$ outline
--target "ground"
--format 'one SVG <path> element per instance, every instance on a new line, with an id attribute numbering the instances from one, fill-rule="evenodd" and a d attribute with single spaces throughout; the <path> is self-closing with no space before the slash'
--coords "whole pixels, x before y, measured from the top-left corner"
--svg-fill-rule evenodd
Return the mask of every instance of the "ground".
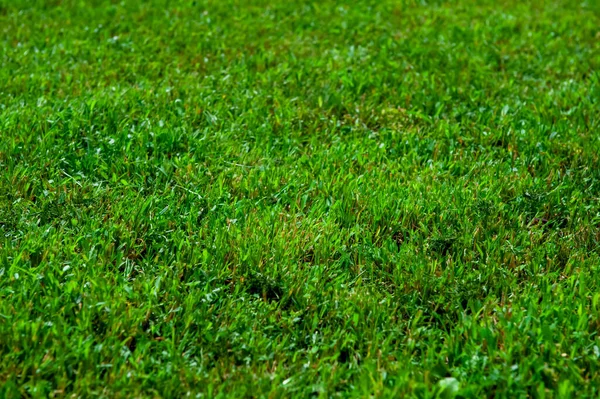
<path id="1" fill-rule="evenodd" d="M 600 393 L 600 73 L 600 9 L 596 1 L 388 0 L 173 0 L 0 0 L 0 397 L 446 397 L 598 397 Z"/>

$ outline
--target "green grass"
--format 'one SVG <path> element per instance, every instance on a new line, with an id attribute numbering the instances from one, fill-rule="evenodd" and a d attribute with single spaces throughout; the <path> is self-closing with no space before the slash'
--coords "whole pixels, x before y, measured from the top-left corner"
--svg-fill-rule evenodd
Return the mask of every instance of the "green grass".
<path id="1" fill-rule="evenodd" d="M 596 1 L 388 0 L 204 0 L 150 1 L 0 0 L 0 397 L 369 397 L 596 397 L 600 396 L 600 8 Z"/>

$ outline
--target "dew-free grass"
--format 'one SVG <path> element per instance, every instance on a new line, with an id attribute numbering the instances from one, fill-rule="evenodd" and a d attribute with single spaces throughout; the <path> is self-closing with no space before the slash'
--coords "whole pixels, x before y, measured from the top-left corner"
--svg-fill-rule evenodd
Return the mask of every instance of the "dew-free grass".
<path id="1" fill-rule="evenodd" d="M 387 0 L 149 1 L 0 0 L 0 396 L 5 397 L 492 397 L 598 397 L 600 393 L 600 74 L 600 9 L 595 1 Z"/>

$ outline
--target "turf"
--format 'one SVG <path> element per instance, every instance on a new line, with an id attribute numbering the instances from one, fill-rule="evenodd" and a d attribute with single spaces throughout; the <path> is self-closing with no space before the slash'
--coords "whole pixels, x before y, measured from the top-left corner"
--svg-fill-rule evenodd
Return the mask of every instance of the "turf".
<path id="1" fill-rule="evenodd" d="M 363 0 L 245 0 L 149 1 L 0 0 L 0 397 L 465 397 L 596 397 L 600 396 L 600 8 L 594 0 L 421 1 Z"/>

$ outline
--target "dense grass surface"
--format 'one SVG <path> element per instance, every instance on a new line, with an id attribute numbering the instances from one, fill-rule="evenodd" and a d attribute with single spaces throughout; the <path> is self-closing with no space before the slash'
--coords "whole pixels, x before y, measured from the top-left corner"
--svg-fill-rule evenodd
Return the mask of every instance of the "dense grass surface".
<path id="1" fill-rule="evenodd" d="M 600 396 L 600 73 L 600 12 L 596 1 L 297 1 L 150 1 L 0 0 L 0 397 L 85 397 L 306 396 L 531 397 Z"/>

